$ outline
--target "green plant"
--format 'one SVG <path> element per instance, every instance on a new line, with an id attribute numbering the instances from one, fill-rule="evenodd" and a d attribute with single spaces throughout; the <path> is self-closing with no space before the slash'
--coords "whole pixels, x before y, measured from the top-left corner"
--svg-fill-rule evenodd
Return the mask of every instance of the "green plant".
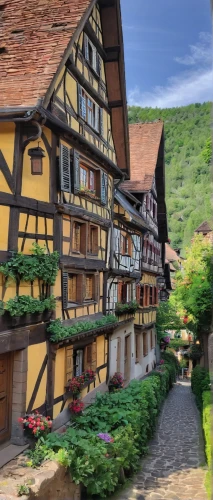
<path id="1" fill-rule="evenodd" d="M 24 295 L 22 296 L 16 296 L 8 300 L 4 305 L 4 310 L 8 312 L 12 316 L 22 316 L 25 314 L 43 313 L 46 310 L 54 310 L 56 306 L 55 299 L 53 295 L 43 300 L 36 299 L 28 295 Z"/>
<path id="2" fill-rule="evenodd" d="M 51 430 L 52 424 L 50 417 L 46 417 L 41 414 L 37 411 L 34 413 L 30 413 L 32 414 L 27 415 L 23 418 L 20 417 L 18 420 L 19 422 L 22 426 L 27 435 L 28 436 L 36 438 L 42 437 L 40 436 L 45 435 Z"/>
<path id="3" fill-rule="evenodd" d="M 193 369 L 191 377 L 191 384 L 192 390 L 195 396 L 197 406 L 198 406 L 199 410 L 202 410 L 202 406 L 203 402 L 202 397 L 204 391 L 209 391 L 210 389 L 210 379 L 208 370 L 198 365 Z"/>
<path id="4" fill-rule="evenodd" d="M 179 363 L 180 364 L 180 368 L 183 369 L 187 368 L 188 364 L 186 359 L 181 359 Z"/>
<path id="5" fill-rule="evenodd" d="M 4 305 L 3 301 L 0 300 L 0 315 L 1 317 L 4 313 Z"/>
<path id="6" fill-rule="evenodd" d="M 117 303 L 115 307 L 115 312 L 116 316 L 120 316 L 124 314 L 135 314 L 139 306 L 137 301 L 132 301 L 124 304 L 122 303 Z"/>
<path id="7" fill-rule="evenodd" d="M 9 261 L 0 265 L 0 272 L 5 276 L 6 280 L 11 279 L 16 281 L 19 285 L 20 281 L 28 281 L 32 282 L 36 279 L 42 280 L 45 284 L 50 285 L 54 285 L 57 276 L 58 270 L 58 266 L 59 256 L 58 252 L 48 253 L 46 247 L 42 248 L 36 243 L 34 243 L 31 250 L 32 255 L 25 255 L 20 252 L 13 255 Z"/>
<path id="8" fill-rule="evenodd" d="M 28 485 L 26 484 L 21 484 L 23 485 L 18 485 L 17 490 L 17 492 L 18 496 L 27 495 L 30 493 L 30 489 Z"/>
<path id="9" fill-rule="evenodd" d="M 185 356 L 186 357 L 193 360 L 199 360 L 201 357 L 203 353 L 203 351 L 200 345 L 198 345 L 194 344 L 190 346 L 190 348 L 186 351 Z"/>
<path id="10" fill-rule="evenodd" d="M 171 339 L 170 342 L 169 347 L 172 349 L 178 350 L 181 347 L 183 347 L 189 344 L 188 343 L 187 341 L 180 338 L 181 339 Z"/>
<path id="11" fill-rule="evenodd" d="M 175 357 L 171 354 L 165 353 L 165 362 L 161 371 L 152 373 L 143 381 L 133 380 L 126 389 L 112 393 L 97 394 L 95 402 L 84 410 L 83 415 L 78 417 L 75 423 L 75 427 L 70 426 L 64 434 L 51 433 L 45 439 L 41 438 L 36 445 L 35 450 L 29 452 L 29 465 L 36 468 L 43 460 L 52 459 L 59 461 L 64 467 L 68 467 L 72 478 L 75 483 L 84 485 L 88 495 L 95 496 L 99 499 L 107 497 L 113 492 L 120 481 L 121 471 L 127 477 L 137 469 L 139 457 L 147 452 L 147 442 L 153 435 L 161 405 L 172 383 L 175 376 L 177 364 Z"/>
<path id="12" fill-rule="evenodd" d="M 47 331 L 50 335 L 50 342 L 58 342 L 63 339 L 71 337 L 74 335 L 97 328 L 113 323 L 117 322 L 117 318 L 113 315 L 109 315 L 105 316 L 99 320 L 91 321 L 80 321 L 70 326 L 63 326 L 63 322 L 59 319 L 51 321 L 49 327 L 48 325 Z"/>

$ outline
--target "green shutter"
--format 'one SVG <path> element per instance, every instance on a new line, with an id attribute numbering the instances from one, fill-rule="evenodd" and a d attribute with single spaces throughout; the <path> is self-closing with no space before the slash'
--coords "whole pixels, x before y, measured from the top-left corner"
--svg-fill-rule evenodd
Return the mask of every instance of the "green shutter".
<path id="1" fill-rule="evenodd" d="M 63 272 L 62 275 L 62 304 L 63 310 L 67 309 L 68 303 L 68 274 L 67 272 Z"/>
<path id="2" fill-rule="evenodd" d="M 101 201 L 104 205 L 105 204 L 107 203 L 108 187 L 108 177 L 106 173 L 102 172 L 101 173 Z"/>

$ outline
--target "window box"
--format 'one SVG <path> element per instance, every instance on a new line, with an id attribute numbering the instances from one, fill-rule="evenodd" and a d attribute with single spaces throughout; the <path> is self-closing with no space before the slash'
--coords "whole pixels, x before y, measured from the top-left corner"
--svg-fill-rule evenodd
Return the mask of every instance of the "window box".
<path id="1" fill-rule="evenodd" d="M 0 331 L 5 330 L 9 328 L 15 328 L 43 322 L 49 322 L 54 316 L 54 311 L 51 311 L 47 310 L 42 313 L 25 314 L 21 316 L 12 316 L 8 313 L 10 312 L 5 311 L 4 315 L 0 317 Z"/>
<path id="2" fill-rule="evenodd" d="M 134 301 L 132 301 L 130 302 L 125 304 L 121 303 L 117 303 L 115 307 L 115 314 L 116 316 L 120 316 L 124 314 L 130 314 L 134 315 L 137 310 L 139 306 L 138 302 Z"/>

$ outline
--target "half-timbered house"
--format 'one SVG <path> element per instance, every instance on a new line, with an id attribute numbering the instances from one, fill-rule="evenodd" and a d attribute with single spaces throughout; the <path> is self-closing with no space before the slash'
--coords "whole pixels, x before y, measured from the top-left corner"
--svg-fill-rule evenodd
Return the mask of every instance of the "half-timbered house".
<path id="1" fill-rule="evenodd" d="M 164 282 L 165 248 L 165 243 L 168 240 L 165 195 L 164 154 L 164 142 L 163 123 L 160 121 L 152 123 L 140 123 L 129 126 L 130 140 L 130 180 L 126 181 L 121 185 L 122 189 L 130 191 L 137 199 L 140 203 L 139 212 L 142 218 L 148 227 L 148 230 L 143 238 L 141 268 L 142 275 L 139 287 L 138 296 L 139 307 L 136 313 L 134 322 L 135 326 L 136 363 L 135 378 L 147 373 L 155 366 L 156 356 L 155 357 L 156 337 L 155 327 L 156 319 L 156 311 L 159 300 L 159 277 Z"/>
<path id="2" fill-rule="evenodd" d="M 41 2 L 12 0 L 1 4 L 0 61 L 1 65 L 0 100 L 0 256 L 4 272 L 0 274 L 2 311 L 8 311 L 2 316 L 0 351 L 2 369 L 0 373 L 0 441 L 10 437 L 14 443 L 22 442 L 17 422 L 18 417 L 26 411 L 37 409 L 55 419 L 55 428 L 67 418 L 67 407 L 72 395 L 66 393 L 67 381 L 91 368 L 97 379 L 84 389 L 83 396 L 98 386 L 104 391 L 108 375 L 108 337 L 117 323 L 103 324 L 102 318 L 106 312 L 107 274 L 109 267 L 112 215 L 114 204 L 113 184 L 115 179 L 129 178 L 128 134 L 122 32 L 119 0 L 74 0 L 70 2 L 63 0 L 48 0 Z M 34 242 L 38 260 L 43 244 L 49 257 L 56 251 L 59 256 L 59 269 L 55 282 L 46 283 L 43 274 L 34 276 L 23 274 L 22 279 L 10 280 L 5 266 L 18 251 L 28 256 Z M 33 317 L 23 314 L 20 321 L 20 308 L 15 310 L 14 301 L 20 303 L 20 295 L 42 300 L 47 299 L 56 298 L 55 318 L 48 337 L 46 331 L 47 316 Z M 90 321 L 86 332 L 76 334 L 76 326 L 81 321 Z M 63 327 L 70 327 L 69 333 L 64 332 Z M 13 299 L 12 305 L 8 306 L 9 299 Z"/>
<path id="3" fill-rule="evenodd" d="M 115 188 L 114 205 L 113 228 L 111 247 L 111 252 L 110 267 L 108 275 L 106 308 L 108 313 L 115 313 L 121 322 L 110 337 L 110 372 L 112 376 L 114 372 L 120 372 L 124 375 L 124 379 L 126 384 L 135 377 L 135 360 L 138 356 L 136 350 L 134 328 L 134 318 L 140 298 L 140 287 L 143 237 L 147 231 L 148 227 L 137 209 L 140 203 L 133 195 L 126 191 L 119 190 Z M 121 320 L 131 318 L 131 323 L 123 325 Z"/>

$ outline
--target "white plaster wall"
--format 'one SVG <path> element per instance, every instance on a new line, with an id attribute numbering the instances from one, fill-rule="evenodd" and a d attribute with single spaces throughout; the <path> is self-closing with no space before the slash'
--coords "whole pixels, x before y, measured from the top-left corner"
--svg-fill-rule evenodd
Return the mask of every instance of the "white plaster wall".
<path id="1" fill-rule="evenodd" d="M 148 334 L 148 355 L 144 357 L 143 352 L 143 333 L 139 334 L 141 335 L 141 342 L 140 347 L 141 345 L 140 352 L 140 359 L 138 363 L 135 363 L 135 374 L 134 378 L 140 378 L 146 375 L 146 368 L 148 364 L 149 366 L 149 372 L 151 371 L 154 366 L 154 364 L 156 361 L 156 352 L 155 348 L 151 349 L 151 332 L 154 329 L 150 330 L 146 330 Z"/>
<path id="2" fill-rule="evenodd" d="M 135 361 L 134 354 L 135 350 L 134 337 L 134 321 L 132 320 L 131 322 L 121 326 L 116 329 L 111 336 L 109 344 L 109 373 L 112 377 L 117 370 L 117 350 L 118 338 L 122 339 L 121 340 L 120 363 L 120 371 L 124 376 L 124 362 L 125 336 L 131 335 L 130 336 L 130 380 L 135 377 L 134 373 L 135 369 Z"/>

